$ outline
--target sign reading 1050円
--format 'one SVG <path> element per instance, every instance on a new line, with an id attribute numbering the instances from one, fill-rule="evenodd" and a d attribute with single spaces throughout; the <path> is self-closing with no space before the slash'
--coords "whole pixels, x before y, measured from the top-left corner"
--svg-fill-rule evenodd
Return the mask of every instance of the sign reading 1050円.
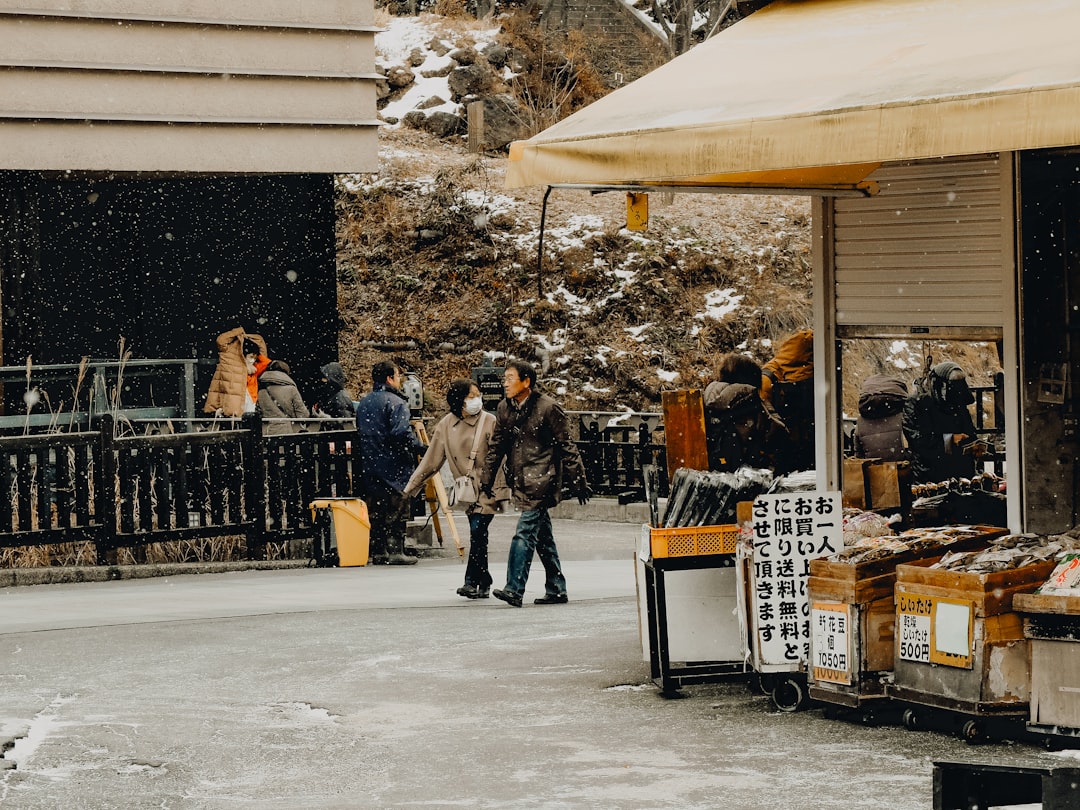
<path id="1" fill-rule="evenodd" d="M 852 672 L 850 647 L 851 631 L 851 615 L 850 606 L 842 603 L 824 602 L 812 602 L 810 630 L 811 636 L 811 662 L 814 680 L 848 685 L 852 684 Z"/>

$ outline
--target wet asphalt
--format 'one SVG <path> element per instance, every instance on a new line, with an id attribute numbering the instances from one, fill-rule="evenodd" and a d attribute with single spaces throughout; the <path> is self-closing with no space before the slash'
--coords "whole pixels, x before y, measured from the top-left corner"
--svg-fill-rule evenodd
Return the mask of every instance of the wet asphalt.
<path id="1" fill-rule="evenodd" d="M 970 746 L 950 734 L 826 719 L 820 709 L 782 713 L 743 679 L 684 688 L 682 700 L 665 698 L 651 681 L 641 650 L 633 557 L 641 534 L 640 524 L 561 518 L 553 521 L 572 600 L 564 606 L 533 606 L 542 589 L 542 569 L 535 563 L 523 609 L 454 595 L 465 569 L 451 549 L 411 567 L 259 570 L 0 588 L 0 808 L 523 808 L 933 808 L 932 763 L 936 760 L 1080 767 L 1073 752 L 1051 754 L 1019 741 Z M 492 570 L 501 585 L 514 517 L 498 516 L 492 526 Z"/>

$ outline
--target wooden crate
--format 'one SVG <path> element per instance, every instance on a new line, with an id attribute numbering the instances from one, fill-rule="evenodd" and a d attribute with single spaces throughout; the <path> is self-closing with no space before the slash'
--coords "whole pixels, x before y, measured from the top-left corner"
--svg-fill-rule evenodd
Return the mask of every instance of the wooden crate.
<path id="1" fill-rule="evenodd" d="M 1080 737 L 1080 596 L 1030 593 L 1014 596 L 1014 610 L 1024 615 L 1024 634 L 1030 643 L 1031 679 L 1030 709 L 1028 727 L 1032 731 L 1063 737 Z"/>
<path id="2" fill-rule="evenodd" d="M 1044 582 L 1056 565 L 1052 560 L 1029 566 L 999 572 L 980 574 L 902 565 L 897 568 L 897 591 L 939 597 L 972 601 L 976 617 L 989 617 L 1013 611 L 1013 596 L 1023 593 L 1031 593 Z"/>
<path id="3" fill-rule="evenodd" d="M 847 683 L 842 682 L 845 673 L 810 670 L 811 696 L 816 699 L 848 706 L 858 706 L 863 700 L 883 698 L 893 668 L 895 649 L 895 622 L 894 593 L 897 565 L 927 566 L 936 562 L 945 551 L 985 549 L 990 540 L 1007 532 L 1000 527 L 978 526 L 979 534 L 960 539 L 947 546 L 930 549 L 910 549 L 887 557 L 861 562 L 848 562 L 819 559 L 810 561 L 808 585 L 812 607 L 815 602 L 839 611 L 838 605 L 845 605 L 851 623 L 848 659 Z"/>
<path id="4" fill-rule="evenodd" d="M 1027 714 L 1030 691 L 1029 641 L 1024 635 L 1021 617 L 1013 609 L 1014 596 L 1033 591 L 1044 582 L 1055 566 L 1052 561 L 1000 572 L 979 574 L 925 568 L 917 565 L 899 565 L 896 580 L 897 642 L 893 682 L 887 691 L 890 696 L 904 701 L 976 715 Z M 918 640 L 919 660 L 912 660 L 902 647 L 910 641 L 909 630 Z M 928 628 L 929 636 L 923 645 L 921 638 L 914 625 Z M 962 627 L 966 619 L 966 639 Z"/>

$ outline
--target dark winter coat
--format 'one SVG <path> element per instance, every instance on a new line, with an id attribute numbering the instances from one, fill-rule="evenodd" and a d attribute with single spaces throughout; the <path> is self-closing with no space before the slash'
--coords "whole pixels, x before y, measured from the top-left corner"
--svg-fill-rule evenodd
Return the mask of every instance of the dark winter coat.
<path id="1" fill-rule="evenodd" d="M 264 419 L 274 420 L 289 419 L 306 419 L 310 415 L 294 381 L 287 373 L 275 369 L 272 362 L 269 368 L 258 378 L 258 407 Z M 264 423 L 263 429 L 264 435 L 277 435 L 295 432 L 301 426 L 282 421 L 269 421 Z"/>
<path id="2" fill-rule="evenodd" d="M 356 424 L 361 472 L 361 490 L 367 492 L 369 483 L 380 482 L 398 492 L 403 492 L 425 448 L 418 438 L 410 422 L 410 413 L 405 396 L 397 389 L 384 383 L 376 383 L 372 392 L 362 398 L 356 408 Z"/>
<path id="3" fill-rule="evenodd" d="M 756 387 L 747 384 L 715 381 L 707 386 L 703 394 L 706 428 L 706 439 L 710 469 L 716 471 L 729 471 L 744 466 L 772 469 L 781 475 L 791 471 L 792 456 L 788 434 L 779 417 L 765 406 Z"/>
<path id="4" fill-rule="evenodd" d="M 885 375 L 873 375 L 865 380 L 861 388 L 858 407 L 859 413 L 854 434 L 855 455 L 860 458 L 876 458 L 888 461 L 900 461 L 909 458 L 903 428 L 903 412 L 908 396 L 906 384 L 898 378 Z"/>
<path id="5" fill-rule="evenodd" d="M 570 435 L 568 420 L 562 407 L 549 396 L 533 391 L 521 405 L 504 398 L 497 407 L 496 424 L 491 437 L 481 479 L 482 486 L 494 488 L 497 471 L 505 458 L 507 483 L 511 488 L 515 503 L 522 510 L 553 507 L 561 501 L 563 481 L 580 491 L 587 486 L 584 468 L 576 445 Z"/>
<path id="6" fill-rule="evenodd" d="M 324 365 L 320 368 L 321 375 L 326 378 L 327 382 L 318 404 L 319 411 L 328 417 L 337 418 L 351 418 L 355 415 L 354 410 L 354 403 L 351 395 L 346 389 L 346 381 L 345 374 L 340 364 L 336 362 L 331 362 Z"/>
<path id="7" fill-rule="evenodd" d="M 924 483 L 945 481 L 951 478 L 969 478 L 976 473 L 976 458 L 951 442 L 952 435 L 960 433 L 975 438 L 975 428 L 967 405 L 948 401 L 948 375 L 960 367 L 952 363 L 938 363 L 931 371 L 927 386 L 930 390 L 923 390 L 906 401 L 903 422 L 904 433 L 908 442 L 915 482 Z"/>

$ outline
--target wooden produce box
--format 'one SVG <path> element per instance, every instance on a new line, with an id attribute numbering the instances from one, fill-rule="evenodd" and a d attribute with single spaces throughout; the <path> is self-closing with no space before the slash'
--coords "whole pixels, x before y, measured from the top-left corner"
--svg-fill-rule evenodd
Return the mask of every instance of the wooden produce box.
<path id="1" fill-rule="evenodd" d="M 1021 617 L 1013 608 L 1013 597 L 1036 590 L 1056 566 L 1051 561 L 1015 569 L 983 574 L 933 569 L 909 564 L 897 566 L 896 593 L 896 640 L 893 683 L 887 689 L 888 696 L 904 701 L 976 715 L 1027 714 L 1030 691 L 1029 642 L 1024 635 Z"/>
<path id="2" fill-rule="evenodd" d="M 1014 609 L 1024 615 L 1024 635 L 1030 642 L 1031 688 L 1028 727 L 1031 731 L 1063 737 L 1080 737 L 1080 595 L 1016 594 L 1013 603 Z"/>
<path id="3" fill-rule="evenodd" d="M 946 551 L 965 551 L 985 548 L 990 540 L 1006 533 L 1006 529 L 988 526 L 975 526 L 979 534 L 957 540 L 947 546 L 924 549 L 911 549 L 882 558 L 856 562 L 835 561 L 823 558 L 810 561 L 808 587 L 811 605 L 811 665 L 809 669 L 810 695 L 817 700 L 857 708 L 864 702 L 886 698 L 885 687 L 892 677 L 895 643 L 895 624 L 894 591 L 897 565 L 904 564 L 927 566 L 939 560 Z M 834 654 L 831 662 L 821 653 L 821 645 L 830 648 Z M 846 633 L 832 632 L 842 616 Z M 835 656 L 837 644 L 847 649 L 842 659 Z M 844 666 L 826 666 L 831 663 Z"/>
<path id="4" fill-rule="evenodd" d="M 864 565 L 819 559 L 811 560 L 808 587 L 811 611 L 811 662 L 808 671 L 811 697 L 824 702 L 857 708 L 868 700 L 882 700 L 893 667 L 896 617 L 893 603 L 896 561 L 888 559 L 873 560 Z M 933 557 L 913 564 L 929 565 L 940 557 Z"/>

